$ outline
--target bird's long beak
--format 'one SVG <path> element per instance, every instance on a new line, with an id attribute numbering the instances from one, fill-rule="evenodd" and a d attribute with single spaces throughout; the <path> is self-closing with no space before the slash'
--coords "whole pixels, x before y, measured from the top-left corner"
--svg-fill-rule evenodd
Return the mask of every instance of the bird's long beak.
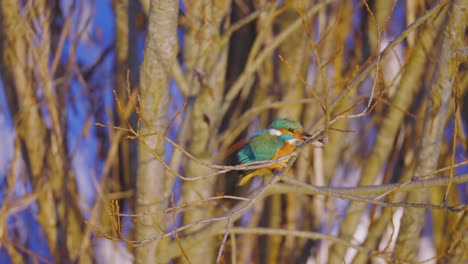
<path id="1" fill-rule="evenodd" d="M 296 138 L 302 141 L 305 141 L 313 135 L 308 134 L 310 133 L 304 132 L 300 134 L 298 134 L 297 133 Z"/>

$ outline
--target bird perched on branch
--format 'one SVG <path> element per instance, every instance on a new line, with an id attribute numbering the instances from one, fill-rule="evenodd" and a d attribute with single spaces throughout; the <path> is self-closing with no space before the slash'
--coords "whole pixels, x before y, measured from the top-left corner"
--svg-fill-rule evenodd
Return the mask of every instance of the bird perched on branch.
<path id="1" fill-rule="evenodd" d="M 287 119 L 278 119 L 271 123 L 268 129 L 261 130 L 255 133 L 243 147 L 239 151 L 237 154 L 240 164 L 244 164 L 257 161 L 261 161 L 274 160 L 291 153 L 296 149 L 296 143 L 305 141 L 312 136 L 305 132 L 301 124 L 295 120 Z M 246 171 L 241 177 L 237 186 L 242 186 L 255 176 L 281 172 L 284 166 L 282 165 L 290 159 L 288 158 L 280 162 L 284 163 L 275 163 L 266 167 Z"/>

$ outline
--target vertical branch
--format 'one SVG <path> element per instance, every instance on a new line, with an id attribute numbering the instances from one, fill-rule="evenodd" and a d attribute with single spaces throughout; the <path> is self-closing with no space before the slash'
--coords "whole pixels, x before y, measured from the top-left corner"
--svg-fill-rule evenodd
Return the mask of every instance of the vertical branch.
<path id="1" fill-rule="evenodd" d="M 14 147 L 14 152 L 13 157 L 6 176 L 5 184 L 8 188 L 3 194 L 2 200 L 2 204 L 0 208 L 0 241 L 2 241 L 2 245 L 5 249 L 13 263 L 21 264 L 25 263 L 25 259 L 15 247 L 15 241 L 10 237 L 8 227 L 8 219 L 10 215 L 10 211 L 12 208 L 12 203 L 15 199 L 14 195 L 15 187 L 18 182 L 17 164 L 20 158 L 21 146 L 19 140 L 15 140 Z"/>
<path id="2" fill-rule="evenodd" d="M 20 14 L 19 1 L 9 0 L 0 2 L 0 18 L 1 30 L 0 34 L 1 70 L 9 108 L 15 127 L 15 131 L 21 143 L 21 155 L 25 162 L 33 187 L 48 183 L 44 183 L 43 173 L 46 167 L 46 149 L 51 146 L 44 145 L 48 140 L 48 133 L 39 110 L 39 104 L 37 100 L 32 79 L 33 70 L 27 62 L 30 58 L 31 43 L 30 38 L 31 30 L 24 22 L 28 20 Z M 57 261 L 61 258 L 57 246 L 57 217 L 52 190 L 49 189 L 38 196 L 39 214 L 37 219 L 45 234 L 49 248 Z"/>
<path id="3" fill-rule="evenodd" d="M 328 30 L 334 32 L 334 35 L 327 32 L 320 32 L 326 37 L 321 41 L 319 54 L 321 55 L 324 61 L 328 61 L 332 58 L 335 57 L 331 62 L 330 66 L 324 65 L 327 73 L 333 68 L 335 72 L 333 78 L 329 78 L 331 88 L 330 95 L 337 94 L 344 90 L 345 78 L 342 77 L 350 70 L 346 68 L 349 61 L 360 61 L 362 59 L 359 53 L 345 54 L 344 50 L 346 46 L 346 39 L 349 32 L 353 30 L 351 26 L 352 14 L 352 5 L 348 0 L 346 3 L 335 5 L 336 13 L 332 22 L 337 24 Z M 336 122 L 332 127 L 340 132 L 329 130 L 327 135 L 329 140 L 327 147 L 323 149 L 323 163 L 324 169 L 323 176 L 320 180 L 323 184 L 328 184 L 335 174 L 335 169 L 340 162 L 337 158 L 342 154 L 344 146 L 343 143 L 349 135 L 338 130 L 347 130 L 351 121 L 344 119 Z M 341 113 L 352 107 L 358 91 L 352 91 L 348 96 L 333 106 L 333 113 Z M 321 83 L 326 80 L 319 78 L 315 78 L 315 86 L 319 91 L 323 91 Z M 330 110 L 332 106 L 326 105 Z M 338 51 L 338 55 L 333 53 Z M 319 180 L 316 177 L 314 180 Z"/>
<path id="4" fill-rule="evenodd" d="M 427 31 L 422 36 L 410 57 L 404 74 L 401 79 L 394 96 L 391 100 L 391 106 L 384 117 L 377 136 L 376 142 L 364 165 L 358 185 L 368 185 L 374 183 L 388 158 L 393 147 L 393 143 L 403 122 L 405 114 L 413 102 L 415 92 L 419 87 L 415 84 L 421 82 L 428 56 L 427 51 L 432 45 L 438 31 L 437 21 L 439 24 L 444 15 L 440 15 L 436 20 L 435 25 L 431 25 Z M 362 215 L 366 209 L 366 204 L 351 202 L 347 210 L 349 212 L 344 219 L 340 229 L 339 236 L 344 239 L 351 240 Z M 331 249 L 330 258 L 336 261 L 342 260 L 347 249 L 341 245 L 336 244 Z"/>
<path id="5" fill-rule="evenodd" d="M 115 46 L 116 52 L 115 81 L 116 91 L 118 99 L 123 106 L 127 105 L 132 103 L 130 97 L 134 90 L 138 78 L 137 57 L 137 50 L 136 5 L 136 1 L 122 0 L 113 1 L 116 18 L 115 20 L 116 24 L 116 37 Z M 135 184 L 136 174 L 138 163 L 138 142 L 135 140 L 122 140 L 119 145 L 119 154 L 118 159 L 113 168 L 112 173 L 112 180 L 118 184 L 108 184 L 104 183 L 104 186 L 118 186 L 111 191 L 130 190 L 135 190 Z M 125 128 L 130 127 L 136 130 L 136 122 L 137 116 L 133 110 L 129 117 L 115 102 L 113 112 L 115 125 Z M 121 133 L 114 133 L 111 129 L 110 134 L 111 140 L 121 140 L 116 136 L 122 136 Z M 130 208 L 134 208 L 133 202 L 129 202 Z"/>
<path id="6" fill-rule="evenodd" d="M 414 175 L 421 175 L 436 170 L 443 140 L 443 135 L 447 120 L 447 114 L 458 67 L 458 63 L 456 59 L 457 51 L 462 47 L 468 19 L 468 4 L 462 0 L 456 0 L 451 3 L 447 23 L 444 30 L 444 36 L 438 59 L 438 64 L 430 86 L 431 91 L 425 117 L 421 148 L 418 154 L 416 167 L 414 171 Z M 407 261 L 413 261 L 417 260 L 418 244 L 413 242 L 419 240 L 424 223 L 424 210 L 413 208 L 407 208 L 404 213 L 401 223 L 401 227 L 398 236 L 395 251 L 397 258 Z M 420 190 L 418 191 L 411 191 L 408 195 L 408 202 L 420 203 L 427 201 L 429 190 Z"/>
<path id="7" fill-rule="evenodd" d="M 139 133 L 144 135 L 156 132 L 156 135 L 142 139 L 159 156 L 156 160 L 146 148 L 140 148 L 139 155 L 139 164 L 136 182 L 136 213 L 140 215 L 137 219 L 135 234 L 135 239 L 140 240 L 154 236 L 160 233 L 158 229 L 158 210 L 165 207 L 168 202 L 164 198 L 164 167 L 162 163 L 164 159 L 164 140 L 162 136 L 167 126 L 167 107 L 169 99 L 169 71 L 176 58 L 177 47 L 177 27 L 179 6 L 178 1 L 166 0 L 152 0 L 150 5 L 148 30 L 143 61 L 140 72 L 141 118 L 147 121 L 140 124 Z M 157 242 L 144 244 L 136 249 L 136 263 L 156 263 L 158 254 L 157 249 Z"/>
<path id="8" fill-rule="evenodd" d="M 277 17 L 275 30 L 278 32 L 282 32 L 298 18 L 302 17 L 302 27 L 291 34 L 290 38 L 279 46 L 277 51 L 279 58 L 276 63 L 273 75 L 273 85 L 278 86 L 277 91 L 281 95 L 281 101 L 293 102 L 307 97 L 311 95 L 310 86 L 305 81 L 311 62 L 311 50 L 310 45 L 313 45 L 313 33 L 311 29 L 313 19 L 302 14 L 312 6 L 312 1 L 284 1 L 284 12 Z M 302 214 L 300 199 L 298 195 L 292 193 L 286 195 L 282 200 L 280 194 L 276 195 L 270 199 L 270 214 L 271 214 L 269 227 L 274 228 L 279 228 L 283 226 L 289 229 L 293 230 L 297 228 Z M 266 251 L 271 263 L 279 261 L 283 263 L 292 262 L 295 256 L 299 251 L 297 244 L 297 239 L 293 237 L 286 237 L 274 236 L 268 239 L 268 247 Z M 308 105 L 299 104 L 293 105 L 279 109 L 277 116 L 283 118 L 287 117 L 297 120 L 304 120 L 303 124 L 306 128 L 312 124 L 313 116 L 321 111 L 320 102 L 316 104 Z M 305 178 L 312 166 L 307 158 L 303 158 L 296 161 L 302 165 L 297 164 L 294 171 L 294 176 Z M 306 157 L 310 153 L 310 149 L 306 148 L 301 153 Z M 268 86 L 264 91 L 268 94 Z M 281 208 L 287 208 L 282 211 Z"/>
<path id="9" fill-rule="evenodd" d="M 194 99 L 193 106 L 186 113 L 184 117 L 185 126 L 188 130 L 191 139 L 187 142 L 189 152 L 198 158 L 208 163 L 215 163 L 214 151 L 218 143 L 213 139 L 217 138 L 220 123 L 222 119 L 220 111 L 226 73 L 228 49 L 226 43 L 221 44 L 221 34 L 220 29 L 224 29 L 229 25 L 228 12 L 231 5 L 231 1 L 213 1 L 199 0 L 197 1 L 188 1 L 187 13 L 185 17 L 188 21 L 185 34 L 186 43 L 184 51 L 185 62 L 190 88 L 189 95 Z M 181 202 L 192 202 L 213 196 L 214 190 L 215 177 L 205 179 L 183 182 Z M 216 247 L 212 238 L 206 238 L 205 243 L 189 248 L 188 253 L 193 263 L 214 262 Z M 210 174 L 213 170 L 196 161 L 188 160 L 184 169 L 186 177 L 193 177 Z M 203 210 L 195 209 L 184 212 L 183 223 L 188 224 L 213 215 L 212 208 L 205 208 Z"/>

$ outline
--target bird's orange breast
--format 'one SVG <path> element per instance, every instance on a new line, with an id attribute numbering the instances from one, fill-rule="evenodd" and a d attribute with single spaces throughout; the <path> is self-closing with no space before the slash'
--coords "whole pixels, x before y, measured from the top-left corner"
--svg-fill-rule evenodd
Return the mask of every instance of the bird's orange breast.
<path id="1" fill-rule="evenodd" d="M 274 170 L 279 170 L 279 171 L 283 169 L 283 165 L 279 164 L 280 163 L 276 163 L 274 164 L 269 166 L 265 168 L 261 168 L 250 172 L 244 175 L 243 175 L 238 184 L 238 186 L 242 186 L 246 183 L 252 178 L 259 175 L 263 175 L 269 173 Z M 287 143 L 284 143 L 282 147 L 278 149 L 274 156 L 273 156 L 272 160 L 277 159 L 281 157 L 289 154 L 293 152 L 295 148 L 291 145 Z M 287 162 L 290 158 L 284 158 L 286 159 L 280 161 L 283 163 Z"/>
<path id="2" fill-rule="evenodd" d="M 284 145 L 279 149 L 278 150 L 275 154 L 273 158 L 273 159 L 277 159 L 281 157 L 289 154 L 293 152 L 295 147 L 288 143 L 284 143 Z M 283 160 L 282 161 L 282 162 L 286 162 L 290 159 L 288 158 Z"/>
<path id="3" fill-rule="evenodd" d="M 287 143 L 284 143 L 282 147 L 278 149 L 274 156 L 273 156 L 272 160 L 274 160 L 291 153 L 294 151 L 294 146 L 291 145 Z M 265 168 L 265 169 L 272 170 L 282 170 L 284 166 L 283 165 L 279 163 L 275 163 Z M 290 157 L 283 159 L 280 162 L 284 164 L 285 163 L 289 161 Z"/>

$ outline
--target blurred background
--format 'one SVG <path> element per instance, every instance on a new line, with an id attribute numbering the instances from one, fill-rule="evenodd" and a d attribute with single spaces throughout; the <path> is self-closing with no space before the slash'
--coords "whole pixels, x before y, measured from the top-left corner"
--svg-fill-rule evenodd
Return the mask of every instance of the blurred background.
<path id="1" fill-rule="evenodd" d="M 468 4 L 463 0 L 443 1 L 419 0 L 410 1 L 272 0 L 187 1 L 153 0 L 34 0 L 1 0 L 0 11 L 0 263 L 412 263 L 465 263 L 468 258 L 468 188 L 467 134 L 468 109 L 467 38 Z M 255 131 L 265 128 L 276 118 L 298 119 L 309 133 L 329 139 L 323 147 L 301 146 L 293 165 L 271 181 L 272 177 L 256 177 L 246 187 L 236 187 L 240 172 L 235 154 Z"/>

